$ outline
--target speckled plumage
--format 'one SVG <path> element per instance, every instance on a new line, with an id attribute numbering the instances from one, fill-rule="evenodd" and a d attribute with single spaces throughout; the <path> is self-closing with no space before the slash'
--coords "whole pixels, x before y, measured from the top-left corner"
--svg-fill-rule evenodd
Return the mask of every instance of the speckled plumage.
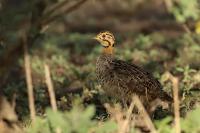
<path id="1" fill-rule="evenodd" d="M 144 102 L 150 102 L 158 98 L 165 101 L 172 101 L 172 99 L 167 93 L 162 90 L 162 87 L 158 80 L 154 79 L 152 75 L 141 68 L 133 64 L 125 62 L 125 61 L 115 59 L 112 55 L 107 54 L 103 54 L 97 59 L 96 66 L 96 72 L 97 78 L 103 89 L 108 95 L 124 101 L 129 102 L 131 99 L 133 94 L 135 94 L 139 96 L 139 97 L 143 97 L 142 100 Z"/>
<path id="2" fill-rule="evenodd" d="M 172 99 L 167 93 L 162 90 L 162 87 L 158 80 L 156 79 L 149 73 L 143 69 L 133 64 L 120 60 L 114 58 L 113 53 L 112 51 L 108 50 L 109 46 L 111 49 L 114 45 L 113 44 L 111 48 L 110 45 L 103 45 L 104 47 L 104 52 L 98 58 L 96 64 L 96 72 L 97 78 L 99 82 L 106 94 L 117 99 L 121 101 L 128 102 L 132 101 L 131 100 L 133 95 L 138 95 L 145 106 L 146 105 L 155 99 L 159 99 L 163 101 L 172 101 Z M 104 36 L 99 39 L 103 38 Z"/>

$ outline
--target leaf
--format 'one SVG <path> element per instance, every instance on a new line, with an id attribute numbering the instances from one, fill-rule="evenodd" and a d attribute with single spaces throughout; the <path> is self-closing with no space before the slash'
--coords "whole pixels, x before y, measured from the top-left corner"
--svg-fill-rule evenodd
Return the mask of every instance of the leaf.
<path id="1" fill-rule="evenodd" d="M 105 122 L 100 126 L 97 128 L 95 133 L 109 133 L 116 132 L 117 128 L 118 127 L 116 123 L 112 121 L 108 121 L 106 122 Z"/>
<path id="2" fill-rule="evenodd" d="M 87 133 L 96 123 L 96 121 L 90 119 L 94 116 L 95 110 L 94 106 L 89 106 L 84 110 L 81 108 L 77 106 L 76 106 L 69 112 L 65 112 L 65 116 L 68 121 L 69 121 L 71 125 L 71 129 L 73 132 L 82 133 Z"/>
<path id="3" fill-rule="evenodd" d="M 167 117 L 161 120 L 162 121 L 157 121 L 155 122 L 158 132 L 167 133 L 171 133 L 173 129 L 174 128 L 171 128 L 169 124 L 170 122 L 171 120 L 172 122 L 172 118 L 171 117 Z"/>
<path id="4" fill-rule="evenodd" d="M 50 130 L 48 123 L 46 119 L 43 119 L 39 117 L 36 117 L 36 119 L 34 123 L 27 129 L 27 133 L 41 133 L 39 132 L 47 133 L 51 133 Z"/>
<path id="5" fill-rule="evenodd" d="M 199 117 L 200 113 L 200 108 L 198 108 L 192 111 L 187 114 L 186 118 L 181 120 L 181 126 L 183 130 L 187 133 L 196 133 L 200 132 L 200 121 Z"/>
<path id="6" fill-rule="evenodd" d="M 87 118 L 91 119 L 93 116 L 95 112 L 95 107 L 93 106 L 89 106 L 89 108 L 88 106 L 84 112 L 83 111 L 83 115 L 86 119 Z"/>
<path id="7" fill-rule="evenodd" d="M 65 131 L 65 133 L 70 133 L 71 131 L 71 127 L 69 122 L 65 119 L 63 114 L 61 112 L 57 111 L 56 112 L 51 109 L 47 109 L 46 114 L 47 112 L 47 117 L 49 121 L 51 127 L 55 130 L 57 129 L 55 128 L 61 128 L 62 131 Z"/>
<path id="8" fill-rule="evenodd" d="M 179 72 L 184 72 L 184 69 L 180 67 L 178 67 L 175 69 Z"/>

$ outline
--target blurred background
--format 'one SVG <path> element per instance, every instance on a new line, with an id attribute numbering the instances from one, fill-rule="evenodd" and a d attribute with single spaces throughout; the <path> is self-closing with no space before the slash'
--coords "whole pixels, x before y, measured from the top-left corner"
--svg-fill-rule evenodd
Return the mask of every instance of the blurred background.
<path id="1" fill-rule="evenodd" d="M 172 95 L 172 83 L 166 79 L 165 73 L 169 72 L 179 78 L 180 113 L 181 117 L 186 117 L 188 112 L 198 107 L 200 100 L 199 96 L 200 86 L 200 8 L 200 0 L 96 0 L 4 0 L 0 0 L 0 89 L 1 99 L 6 98 L 15 105 L 16 115 L 9 107 L 6 111 L 10 111 L 16 121 L 20 123 L 21 127 L 29 132 L 44 132 L 49 133 L 55 131 L 55 127 L 60 126 L 65 133 L 97 132 L 107 133 L 116 132 L 119 122 L 112 122 L 104 106 L 105 103 L 114 102 L 105 96 L 96 80 L 95 73 L 95 63 L 97 58 L 101 53 L 101 46 L 92 39 L 99 31 L 110 31 L 115 35 L 116 41 L 116 57 L 138 65 L 144 68 L 153 74 L 161 83 L 165 91 Z M 34 88 L 35 107 L 38 125 L 31 124 L 27 90 L 27 80 L 25 62 L 27 55 L 29 58 L 33 90 Z M 44 65 L 45 63 L 49 65 L 56 98 L 57 106 L 59 110 L 66 113 L 56 113 L 45 109 L 50 106 L 49 96 L 45 80 Z M 173 119 L 173 114 L 169 116 L 169 112 L 162 112 L 155 115 L 155 119 L 163 120 L 164 128 L 157 124 L 156 127 L 159 131 L 166 132 L 173 132 L 173 124 L 169 124 Z M 191 114 L 192 118 L 199 125 L 193 126 L 187 124 L 192 122 L 185 118 L 182 123 L 188 125 L 182 129 L 185 133 L 192 130 L 197 132 L 200 131 L 200 120 L 195 119 L 200 114 L 200 110 L 195 111 L 196 115 Z M 6 104 L 0 104 L 0 119 L 10 119 L 2 108 L 8 104 L 6 100 Z M 129 125 L 130 130 L 127 132 L 136 132 L 135 126 Z M 11 130 L 7 125 L 3 125 L 2 132 L 3 133 L 3 128 Z M 66 115 L 67 118 L 63 120 L 61 115 Z M 98 127 L 98 123 L 102 123 L 103 127 Z M 84 111 L 81 116 L 79 110 Z M 77 120 L 73 120 L 76 115 Z M 142 132 L 139 127 L 138 132 Z M 14 116 L 18 116 L 17 120 Z"/>

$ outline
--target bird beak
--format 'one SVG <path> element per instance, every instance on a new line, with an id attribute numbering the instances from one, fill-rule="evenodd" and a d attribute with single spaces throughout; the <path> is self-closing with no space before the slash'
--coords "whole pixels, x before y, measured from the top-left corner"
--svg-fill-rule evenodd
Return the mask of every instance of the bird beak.
<path id="1" fill-rule="evenodd" d="M 94 37 L 91 39 L 98 40 L 98 38 L 96 37 Z"/>

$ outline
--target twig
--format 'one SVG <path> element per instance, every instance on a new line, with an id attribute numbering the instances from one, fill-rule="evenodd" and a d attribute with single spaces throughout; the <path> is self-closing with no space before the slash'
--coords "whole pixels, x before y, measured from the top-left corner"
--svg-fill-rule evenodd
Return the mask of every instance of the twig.
<path id="1" fill-rule="evenodd" d="M 12 100 L 11 104 L 14 110 L 16 106 L 16 93 L 14 93 L 12 97 Z"/>
<path id="2" fill-rule="evenodd" d="M 179 86 L 179 82 L 178 78 L 173 76 L 172 74 L 168 72 L 167 75 L 168 77 L 171 81 L 173 85 L 173 91 L 174 105 L 175 122 L 175 131 L 176 133 L 180 133 L 181 132 L 180 125 L 180 116 L 179 105 L 180 103 L 178 95 Z"/>
<path id="3" fill-rule="evenodd" d="M 183 24 L 182 26 L 186 33 L 187 33 L 191 36 L 188 36 L 189 41 L 191 41 L 191 44 L 199 44 L 200 43 L 199 40 L 192 37 L 192 32 L 188 26 L 186 25 L 188 24 Z"/>
<path id="4" fill-rule="evenodd" d="M 135 104 L 139 111 L 141 111 L 141 112 L 144 117 L 144 119 L 147 125 L 151 132 L 152 133 L 157 133 L 156 129 L 155 129 L 154 125 L 151 120 L 149 116 L 142 103 L 138 97 L 139 96 L 134 95 L 136 96 L 133 96 L 133 101 L 134 99 Z"/>
<path id="5" fill-rule="evenodd" d="M 172 0 L 164 0 L 165 5 L 168 12 L 170 12 L 171 8 L 172 8 L 173 4 Z"/>
<path id="6" fill-rule="evenodd" d="M 50 100 L 51 105 L 52 109 L 52 110 L 56 112 L 57 110 L 56 100 L 55 95 L 53 84 L 51 79 L 49 66 L 46 64 L 44 64 L 45 72 L 45 76 L 46 82 L 48 89 Z M 58 126 L 56 129 L 56 133 L 61 133 L 62 132 L 60 128 Z"/>
<path id="7" fill-rule="evenodd" d="M 64 14 L 67 14 L 73 11 L 87 1 L 88 0 L 81 0 L 79 1 L 68 8 L 60 13 L 58 13 L 58 14 L 48 18 L 43 17 L 45 18 L 42 22 L 41 21 L 42 25 L 46 25 L 50 23 L 60 17 Z"/>
<path id="8" fill-rule="evenodd" d="M 186 32 L 187 33 L 191 35 L 192 33 L 188 26 L 185 24 L 181 25 L 183 26 L 183 28 Z"/>
<path id="9" fill-rule="evenodd" d="M 50 16 L 52 14 L 57 10 L 61 8 L 70 1 L 68 0 L 63 0 L 65 1 L 58 2 L 55 4 L 54 4 L 50 7 L 44 12 L 44 17 L 46 18 Z"/>
<path id="10" fill-rule="evenodd" d="M 34 123 L 35 118 L 36 110 L 35 112 L 34 96 L 33 87 L 31 74 L 31 70 L 30 59 L 27 48 L 27 42 L 26 38 L 27 39 L 25 35 L 23 35 L 22 39 L 24 46 L 24 60 L 25 70 L 26 76 L 26 80 L 28 91 L 29 106 L 31 118 L 31 119 Z"/>
<path id="11" fill-rule="evenodd" d="M 57 111 L 56 99 L 55 96 L 53 84 L 51 80 L 50 72 L 49 67 L 46 63 L 44 66 L 45 70 L 45 75 L 46 83 L 47 85 L 50 98 L 50 101 L 53 111 Z"/>
<path id="12" fill-rule="evenodd" d="M 179 84 L 178 86 L 179 83 L 178 78 L 174 77 L 172 81 L 173 82 L 173 86 L 174 90 L 173 88 L 174 92 L 173 90 L 174 100 L 174 104 L 175 118 L 175 125 L 176 133 L 180 133 L 180 117 L 179 106 L 180 102 L 179 104 L 178 92 L 178 88 Z"/>
<path id="13" fill-rule="evenodd" d="M 135 100 L 132 100 L 131 105 L 130 105 L 128 110 L 126 114 L 126 120 L 123 121 L 125 122 L 123 122 L 121 127 L 119 131 L 119 133 L 126 133 L 129 128 L 127 127 L 129 127 L 129 123 L 131 119 L 131 115 L 135 104 L 134 101 Z"/>

